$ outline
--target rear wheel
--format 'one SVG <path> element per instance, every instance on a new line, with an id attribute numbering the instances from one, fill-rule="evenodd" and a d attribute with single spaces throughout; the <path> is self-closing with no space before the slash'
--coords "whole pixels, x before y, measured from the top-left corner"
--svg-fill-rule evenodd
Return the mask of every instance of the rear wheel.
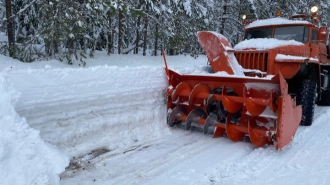
<path id="1" fill-rule="evenodd" d="M 300 124 L 300 125 L 305 126 L 310 126 L 312 123 L 314 114 L 314 110 L 316 101 L 316 96 L 317 86 L 316 82 L 309 80 L 304 80 L 297 94 L 297 105 L 302 105 L 302 118 Z"/>
<path id="2" fill-rule="evenodd" d="M 329 81 L 330 75 L 329 77 L 328 72 L 327 70 L 323 70 L 323 72 L 321 80 L 322 84 L 326 81 L 328 82 L 327 87 L 323 87 L 323 89 L 321 91 L 321 96 L 317 104 L 319 105 L 328 106 L 330 105 L 330 79 Z"/>
<path id="3" fill-rule="evenodd" d="M 322 90 L 321 95 L 321 99 L 318 103 L 318 105 L 329 106 L 330 106 L 330 89 L 326 89 L 328 90 Z"/>

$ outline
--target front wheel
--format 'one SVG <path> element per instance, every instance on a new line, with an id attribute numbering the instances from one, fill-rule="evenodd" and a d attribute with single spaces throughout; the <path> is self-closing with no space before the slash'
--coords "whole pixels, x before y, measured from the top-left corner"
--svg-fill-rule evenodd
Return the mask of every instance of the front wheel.
<path id="1" fill-rule="evenodd" d="M 312 125 L 314 115 L 314 111 L 316 100 L 317 85 L 315 81 L 309 80 L 304 80 L 302 83 L 301 88 L 300 88 L 298 93 L 297 94 L 297 105 L 302 105 L 302 118 L 300 124 L 300 125 L 304 126 L 308 126 Z"/>

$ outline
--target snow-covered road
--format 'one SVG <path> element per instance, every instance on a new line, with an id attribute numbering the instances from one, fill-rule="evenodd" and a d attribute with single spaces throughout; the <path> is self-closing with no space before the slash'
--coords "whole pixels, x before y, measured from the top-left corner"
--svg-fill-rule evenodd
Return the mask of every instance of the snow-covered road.
<path id="1" fill-rule="evenodd" d="M 254 148 L 252 144 L 247 141 L 233 143 L 227 138 L 213 138 L 196 131 L 184 131 L 177 128 L 169 128 L 166 124 L 165 90 L 167 81 L 163 68 L 162 58 L 150 57 L 115 56 L 112 63 L 107 65 L 96 63 L 95 67 L 79 68 L 70 68 L 52 63 L 38 63 L 34 68 L 15 67 L 4 70 L 3 74 L 17 92 L 21 93 L 19 101 L 15 107 L 20 117 L 25 117 L 29 126 L 40 131 L 40 135 L 43 140 L 54 145 L 71 160 L 69 166 L 60 176 L 62 185 L 117 184 L 121 185 L 134 184 L 160 185 L 177 184 L 191 184 L 195 185 L 214 184 L 252 185 L 271 184 L 277 185 L 290 184 L 328 184 L 330 180 L 330 107 L 316 107 L 314 122 L 311 127 L 300 127 L 292 143 L 282 151 L 276 151 L 274 147 Z M 168 57 L 169 66 L 183 72 L 195 71 L 200 72 L 206 57 L 201 57 L 195 60 L 189 57 Z M 126 62 L 131 60 L 137 62 L 128 66 Z M 97 60 L 102 61 L 102 55 Z"/>

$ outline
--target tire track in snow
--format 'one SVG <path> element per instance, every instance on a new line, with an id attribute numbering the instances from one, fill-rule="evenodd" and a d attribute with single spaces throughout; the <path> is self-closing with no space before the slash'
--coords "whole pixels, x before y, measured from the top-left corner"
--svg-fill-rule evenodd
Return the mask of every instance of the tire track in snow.
<path id="1" fill-rule="evenodd" d="M 330 166 L 329 164 L 330 158 L 330 151 L 327 149 L 330 148 L 330 132 L 329 134 L 330 125 L 326 123 L 330 112 L 330 108 L 326 107 L 316 107 L 313 125 L 309 127 L 304 127 L 300 126 L 291 144 L 282 151 L 276 151 L 274 147 L 258 148 L 254 150 L 249 154 L 241 159 L 234 161 L 227 160 L 223 162 L 216 167 L 206 172 L 204 179 L 196 182 L 193 184 L 234 184 L 245 185 L 252 184 L 256 185 L 267 184 L 323 184 L 330 181 L 330 178 L 328 170 Z M 324 155 L 320 156 L 318 151 L 324 151 Z"/>
<path id="2" fill-rule="evenodd" d="M 251 146 L 247 143 L 233 143 L 225 138 L 214 139 L 203 135 L 204 134 L 178 129 L 172 129 L 172 135 L 145 143 L 140 146 L 150 146 L 145 148 L 141 147 L 141 150 L 136 150 L 126 153 L 122 150 L 121 152 L 113 151 L 97 158 L 93 162 L 93 167 L 89 171 L 81 170 L 75 173 L 67 172 L 62 176 L 67 177 L 62 180 L 64 185 L 77 183 L 84 184 L 94 183 L 99 184 L 162 184 L 187 184 L 196 179 L 202 178 L 202 173 L 216 162 L 220 158 L 231 160 L 240 158 L 250 152 Z M 232 154 L 233 149 L 236 153 Z M 96 179 L 95 183 L 92 179 Z M 117 154 L 113 156 L 114 152 Z"/>

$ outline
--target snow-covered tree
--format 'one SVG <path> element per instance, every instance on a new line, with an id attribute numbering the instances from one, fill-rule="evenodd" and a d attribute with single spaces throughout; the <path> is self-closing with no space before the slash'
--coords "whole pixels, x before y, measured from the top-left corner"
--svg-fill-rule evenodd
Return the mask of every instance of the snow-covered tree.
<path id="1" fill-rule="evenodd" d="M 197 41 L 196 32 L 204 30 L 216 31 L 224 35 L 233 45 L 240 41 L 243 35 L 242 15 L 246 14 L 248 19 L 263 19 L 275 17 L 276 11 L 281 10 L 284 18 L 294 14 L 309 13 L 311 6 L 318 5 L 320 9 L 319 13 L 324 20 L 328 20 L 330 16 L 330 0 L 294 0 L 290 1 L 280 0 L 189 0 L 85 0 L 69 1 L 47 0 L 1 0 L 0 5 L 0 17 L 4 20 L 1 24 L 0 31 L 7 33 L 9 39 L 5 42 L 0 42 L 0 53 L 8 54 L 23 61 L 28 62 L 44 58 L 55 58 L 65 61 L 70 64 L 77 62 L 81 65 L 85 65 L 84 58 L 88 56 L 93 57 L 96 50 L 105 50 L 108 54 L 117 53 L 125 54 L 129 53 L 158 55 L 163 48 L 169 54 L 187 53 L 195 55 L 203 52 Z M 323 21 L 321 25 L 330 26 L 327 21 Z M 12 7 L 6 9 L 6 5 L 11 5 Z M 8 24 L 11 19 L 13 24 Z"/>

